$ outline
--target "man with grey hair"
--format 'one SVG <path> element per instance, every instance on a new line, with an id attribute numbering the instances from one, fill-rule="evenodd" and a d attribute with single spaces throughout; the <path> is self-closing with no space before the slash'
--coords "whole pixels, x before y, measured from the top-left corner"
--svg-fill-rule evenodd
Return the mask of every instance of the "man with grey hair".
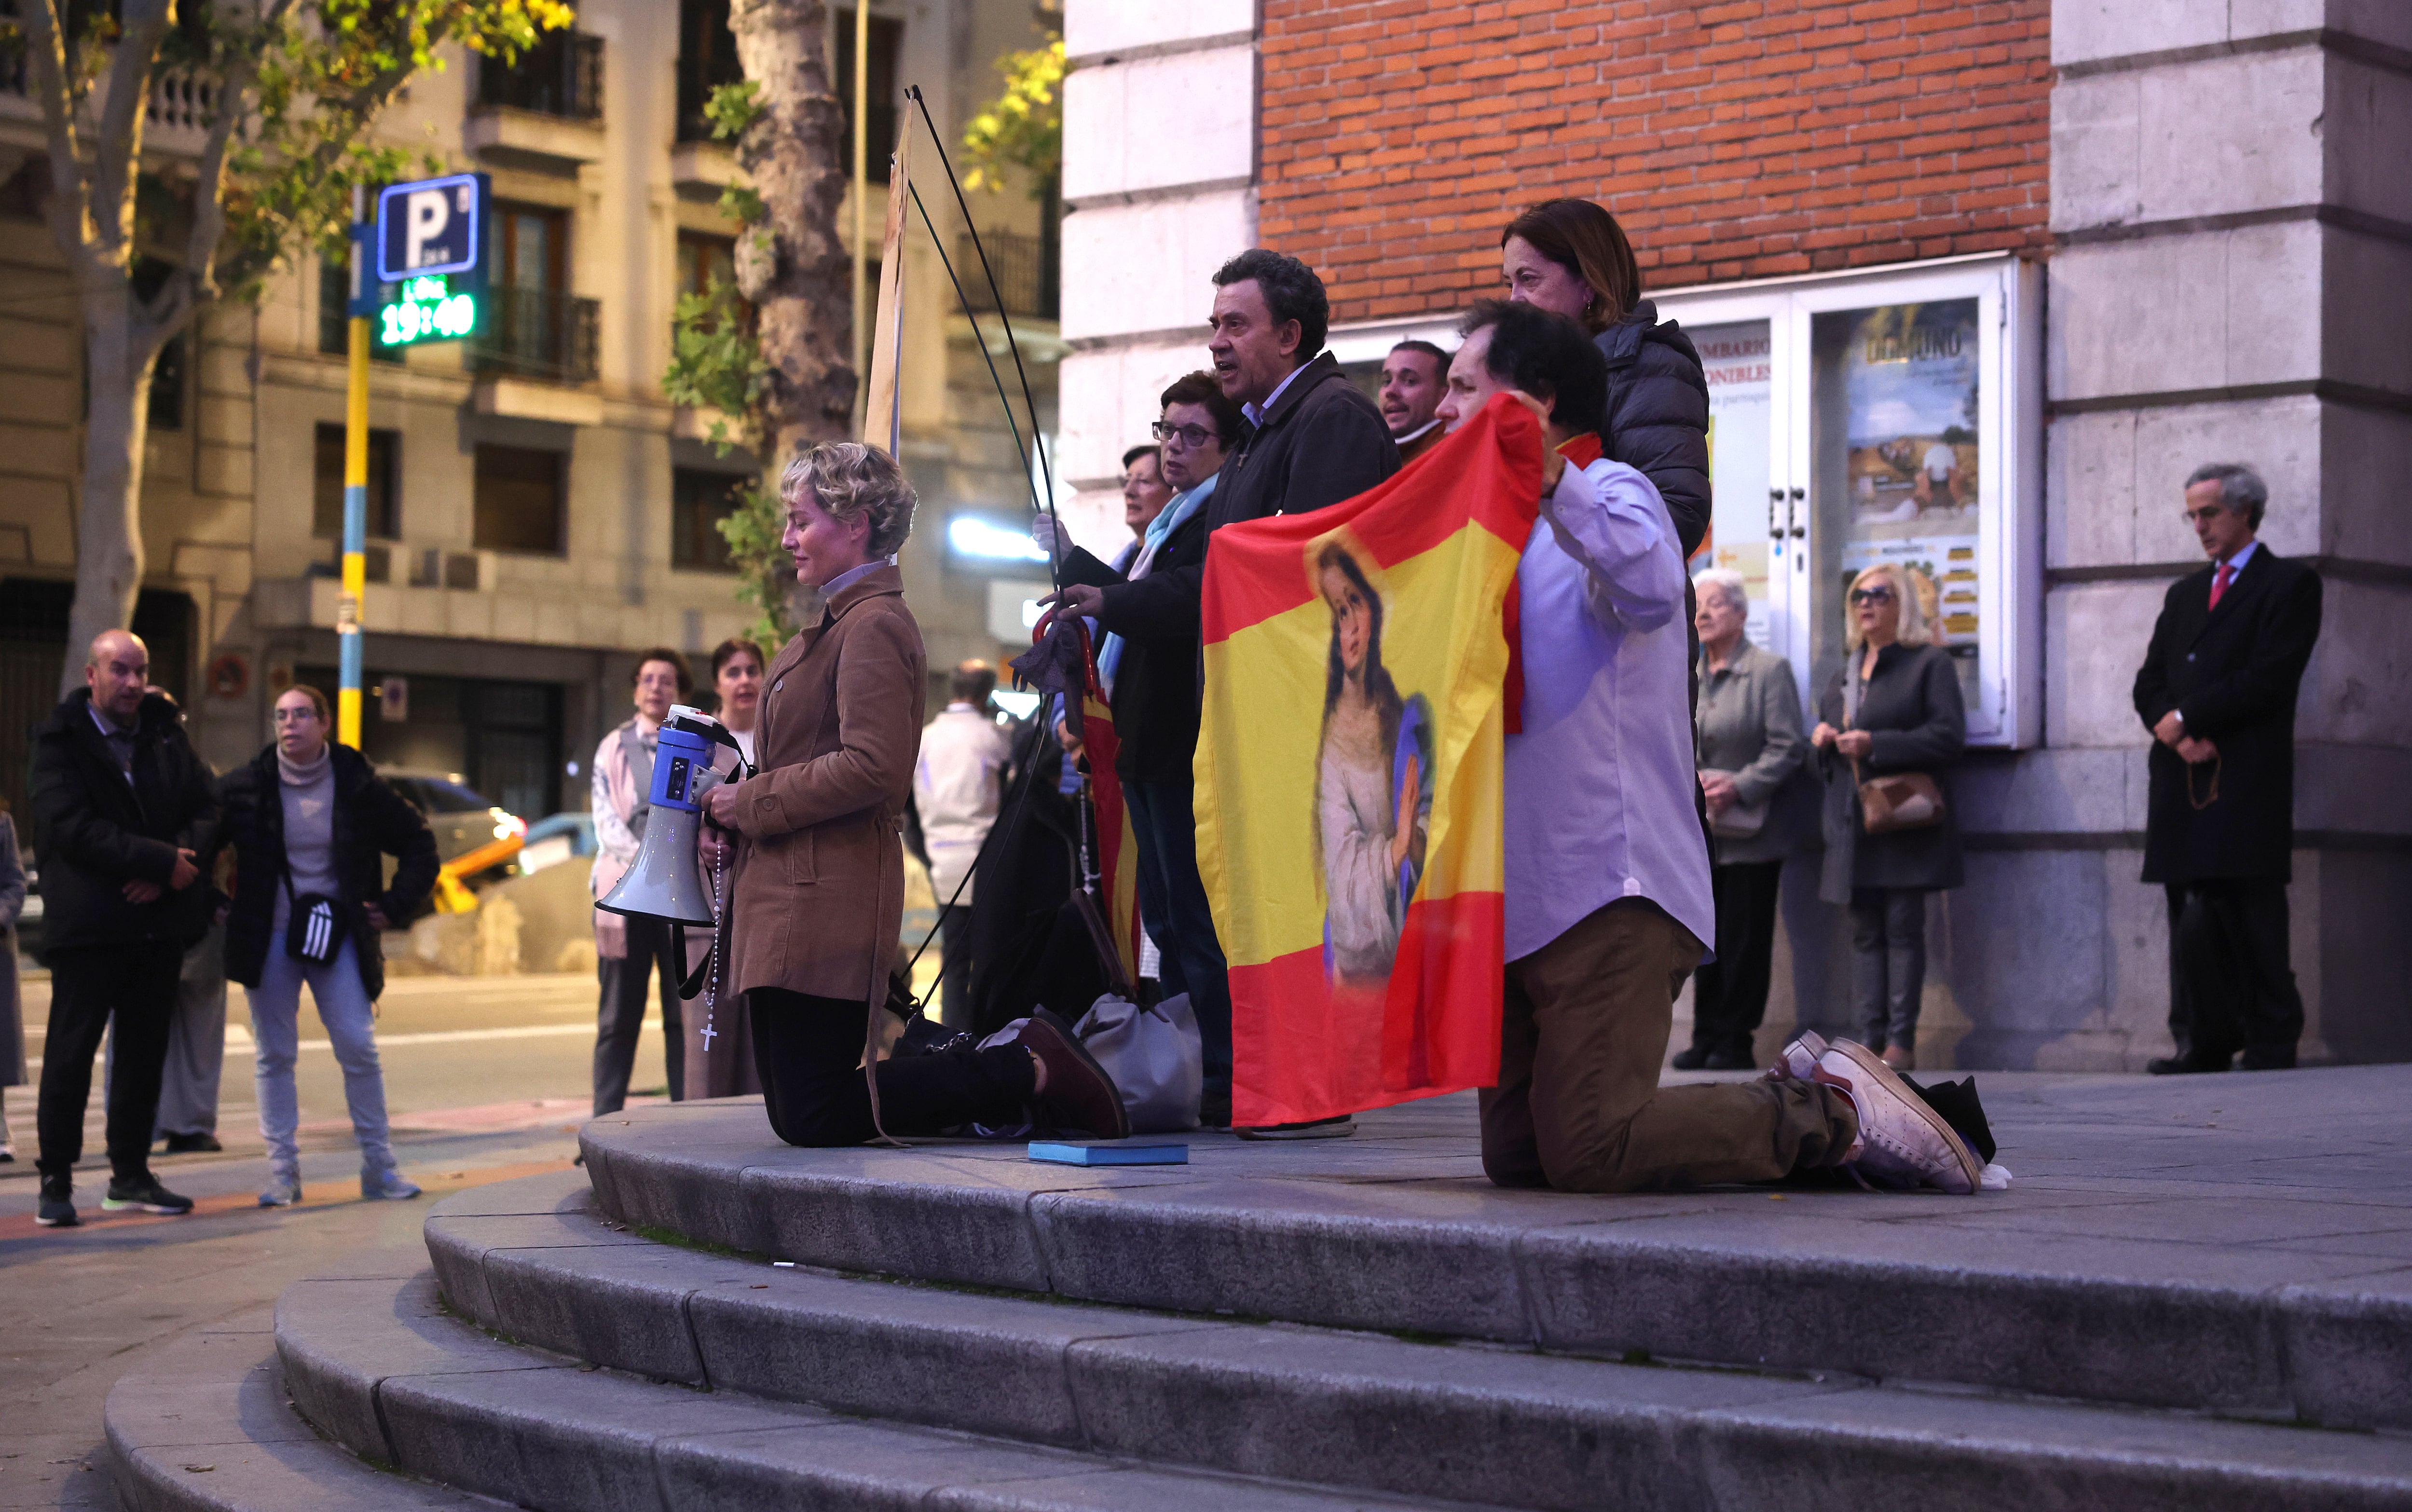
<path id="1" fill-rule="evenodd" d="M 2255 538 L 2268 501 L 2267 486 L 2251 468 L 2232 463 L 2206 463 L 2184 485 L 2184 515 L 2211 563 L 2170 587 L 2134 688 L 2134 706 L 2153 738 L 2143 881 L 2165 886 L 2170 933 L 2170 1027 L 2176 1053 L 2148 1063 L 2153 1074 L 2227 1071 L 2238 1054 L 2245 1070 L 2292 1068 L 2304 1015 L 2289 961 L 2287 884 L 2290 876 L 2294 721 L 2299 687 L 2320 628 L 2322 584 L 2312 567 L 2281 558 Z"/>

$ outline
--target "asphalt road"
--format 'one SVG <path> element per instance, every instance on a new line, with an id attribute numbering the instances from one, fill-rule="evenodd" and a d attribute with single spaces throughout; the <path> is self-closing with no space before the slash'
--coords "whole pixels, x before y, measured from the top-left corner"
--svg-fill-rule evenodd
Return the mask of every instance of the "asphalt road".
<path id="1" fill-rule="evenodd" d="M 419 1133 L 471 1133 L 576 1123 L 591 1107 L 591 1074 L 597 988 L 593 976 L 574 974 L 478 978 L 399 977 L 387 984 L 377 1028 L 390 1114 L 398 1138 Z M 339 1065 L 304 994 L 297 1079 L 304 1150 L 350 1149 L 351 1143 Z M 218 1133 L 229 1152 L 260 1152 L 251 1071 L 252 1040 L 243 989 L 230 985 Z M 34 1152 L 35 1088 L 7 1088 L 5 1111 L 20 1161 L 0 1173 L 26 1173 Z M 640 1095 L 666 1094 L 657 998 L 640 1042 L 631 1088 Z M 49 1003 L 47 981 L 25 982 L 26 1049 L 37 1080 Z M 103 1114 L 96 1074 L 82 1167 L 97 1182 L 105 1167 L 100 1142 Z M 171 1186 L 176 1167 L 188 1157 L 159 1157 L 158 1168 Z"/>

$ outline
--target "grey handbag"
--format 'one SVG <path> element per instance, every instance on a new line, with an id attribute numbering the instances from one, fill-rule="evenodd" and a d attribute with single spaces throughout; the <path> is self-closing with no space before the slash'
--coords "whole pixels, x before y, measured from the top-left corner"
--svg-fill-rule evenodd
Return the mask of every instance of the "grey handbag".
<path id="1" fill-rule="evenodd" d="M 1768 819 L 1772 800 L 1772 795 L 1754 804 L 1735 803 L 1720 814 L 1712 811 L 1709 822 L 1712 833 L 1719 838 L 1733 839 L 1750 838 L 1758 834 Z M 1732 777 L 1735 773 L 1715 769 L 1702 769 L 1701 775 L 1713 774 Z"/>
<path id="2" fill-rule="evenodd" d="M 1098 998 L 1074 1029 L 1077 1035 L 1115 1083 L 1125 1104 L 1133 1134 L 1160 1134 L 1194 1129 L 1199 1124 L 1202 1086 L 1202 1048 L 1200 1035 L 1187 994 L 1178 994 L 1148 1009 L 1110 993 Z"/>

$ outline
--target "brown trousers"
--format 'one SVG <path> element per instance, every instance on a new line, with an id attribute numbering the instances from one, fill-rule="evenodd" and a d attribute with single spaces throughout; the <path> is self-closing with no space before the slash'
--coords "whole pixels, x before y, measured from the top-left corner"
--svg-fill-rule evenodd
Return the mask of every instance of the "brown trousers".
<path id="1" fill-rule="evenodd" d="M 1835 1164 L 1857 1138 L 1857 1118 L 1847 1100 L 1826 1088 L 1795 1081 L 1658 1087 L 1676 995 L 1702 953 L 1699 941 L 1655 905 L 1636 898 L 1599 908 L 1546 947 L 1507 964 L 1500 1082 L 1478 1094 L 1485 1172 L 1500 1186 L 1548 1186 L 1566 1191 L 1618 1192 L 1780 1180 L 1800 1168 Z"/>

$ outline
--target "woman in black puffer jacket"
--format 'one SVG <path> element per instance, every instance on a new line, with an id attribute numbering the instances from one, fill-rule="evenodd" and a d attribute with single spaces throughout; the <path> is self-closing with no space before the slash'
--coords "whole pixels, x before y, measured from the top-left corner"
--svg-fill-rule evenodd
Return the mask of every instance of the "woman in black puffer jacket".
<path id="1" fill-rule="evenodd" d="M 1598 430 L 1605 456 L 1640 470 L 1657 488 L 1674 522 L 1687 560 L 1707 536 L 1711 514 L 1708 440 L 1709 397 L 1701 364 L 1691 341 L 1674 321 L 1658 322 L 1653 303 L 1640 299 L 1640 277 L 1631 246 L 1612 214 L 1589 200 L 1567 198 L 1545 201 L 1516 217 L 1502 233 L 1503 272 L 1511 301 L 1530 302 L 1575 320 L 1592 333 L 1609 366 L 1609 398 Z"/>
<path id="2" fill-rule="evenodd" d="M 361 1152 L 362 1197 L 407 1199 L 420 1191 L 399 1173 L 392 1155 L 374 1029 L 375 1003 L 385 982 L 379 932 L 404 924 L 425 900 L 439 873 L 436 846 L 423 816 L 381 781 L 360 752 L 330 740 L 331 713 L 323 695 L 305 684 L 280 694 L 272 710 L 276 741 L 221 782 L 222 837 L 236 852 L 236 882 L 227 918 L 226 974 L 246 987 L 255 1041 L 255 1081 L 271 1176 L 259 1197 L 261 1207 L 289 1206 L 300 1198 L 298 1113 L 294 1075 L 300 992 L 305 983 L 343 1072 L 347 1106 Z M 390 885 L 381 878 L 386 854 L 399 862 Z"/>

